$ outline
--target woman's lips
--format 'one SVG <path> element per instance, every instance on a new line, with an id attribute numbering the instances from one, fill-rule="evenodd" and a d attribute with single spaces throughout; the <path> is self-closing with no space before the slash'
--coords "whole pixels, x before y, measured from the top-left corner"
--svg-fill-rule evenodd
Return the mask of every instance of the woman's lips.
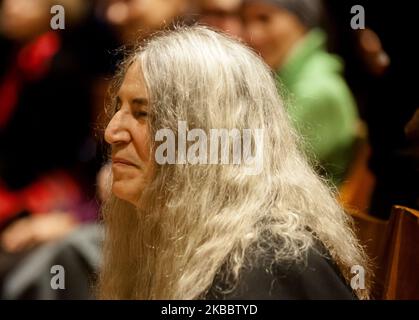
<path id="1" fill-rule="evenodd" d="M 114 157 L 116 158 L 112 158 L 112 164 L 114 165 L 118 165 L 129 166 L 138 167 L 137 165 L 128 160 L 121 158 Z"/>

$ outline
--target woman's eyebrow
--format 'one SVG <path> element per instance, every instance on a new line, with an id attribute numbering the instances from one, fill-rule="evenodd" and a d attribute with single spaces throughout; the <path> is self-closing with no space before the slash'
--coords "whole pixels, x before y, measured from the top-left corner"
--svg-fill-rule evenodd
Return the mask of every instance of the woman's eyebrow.
<path id="1" fill-rule="evenodd" d="M 148 99 L 144 98 L 135 98 L 132 100 L 132 104 L 134 104 L 143 106 L 147 106 L 148 104 Z"/>

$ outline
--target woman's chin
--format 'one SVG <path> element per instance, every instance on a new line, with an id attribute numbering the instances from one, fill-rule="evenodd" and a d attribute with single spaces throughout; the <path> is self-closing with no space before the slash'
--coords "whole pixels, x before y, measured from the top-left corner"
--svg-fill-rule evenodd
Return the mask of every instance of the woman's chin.
<path id="1" fill-rule="evenodd" d="M 127 183 L 124 184 L 121 180 L 120 182 L 114 182 L 112 188 L 112 192 L 115 196 L 121 200 L 126 201 L 134 205 L 137 205 L 139 195 L 138 189 L 134 190 L 128 190 L 127 185 Z"/>

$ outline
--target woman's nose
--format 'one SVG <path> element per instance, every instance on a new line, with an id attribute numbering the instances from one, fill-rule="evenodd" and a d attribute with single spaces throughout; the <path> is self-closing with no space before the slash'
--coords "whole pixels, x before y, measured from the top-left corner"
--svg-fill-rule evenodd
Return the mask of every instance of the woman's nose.
<path id="1" fill-rule="evenodd" d="M 123 116 L 122 118 L 118 111 L 113 117 L 106 128 L 105 133 L 105 141 L 110 144 L 114 144 L 123 142 L 127 144 L 130 140 L 130 134 L 123 120 Z"/>

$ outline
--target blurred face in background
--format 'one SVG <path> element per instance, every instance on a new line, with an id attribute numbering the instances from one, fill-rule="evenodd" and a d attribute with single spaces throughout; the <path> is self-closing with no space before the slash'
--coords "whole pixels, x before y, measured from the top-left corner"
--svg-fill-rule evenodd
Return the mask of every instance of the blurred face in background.
<path id="1" fill-rule="evenodd" d="M 112 146 L 112 171 L 113 175 L 112 192 L 119 198 L 136 205 L 142 191 L 150 180 L 153 171 L 152 169 L 154 160 L 150 151 L 150 138 L 148 120 L 148 114 L 149 106 L 148 95 L 144 79 L 138 62 L 134 62 L 129 68 L 117 95 L 115 112 L 105 131 L 105 140 Z"/>
<path id="2" fill-rule="evenodd" d="M 105 14 L 107 21 L 117 29 L 124 42 L 129 42 L 136 39 L 140 31 L 143 36 L 162 28 L 174 21 L 176 18 L 185 14 L 189 5 L 189 0 L 108 0 L 105 10 Z"/>
<path id="3" fill-rule="evenodd" d="M 199 21 L 203 24 L 210 26 L 214 28 L 225 32 L 236 37 L 241 38 L 243 34 L 243 27 L 242 20 L 240 16 L 240 9 L 242 0 L 200 0 L 199 5 L 199 10 L 200 16 Z"/>
<path id="4" fill-rule="evenodd" d="M 255 50 L 259 52 L 264 59 L 266 63 L 274 69 L 278 69 L 282 66 L 290 51 L 299 40 L 303 38 L 307 30 L 297 17 L 288 11 L 277 6 L 260 1 L 253 1 L 245 4 L 243 8 L 243 15 L 246 31 L 246 40 Z"/>
<path id="5" fill-rule="evenodd" d="M 23 42 L 29 40 L 42 33 L 48 30 L 51 16 L 50 11 L 50 2 L 45 0 L 3 0 L 0 4 L 0 32 L 6 37 L 10 39 Z"/>

